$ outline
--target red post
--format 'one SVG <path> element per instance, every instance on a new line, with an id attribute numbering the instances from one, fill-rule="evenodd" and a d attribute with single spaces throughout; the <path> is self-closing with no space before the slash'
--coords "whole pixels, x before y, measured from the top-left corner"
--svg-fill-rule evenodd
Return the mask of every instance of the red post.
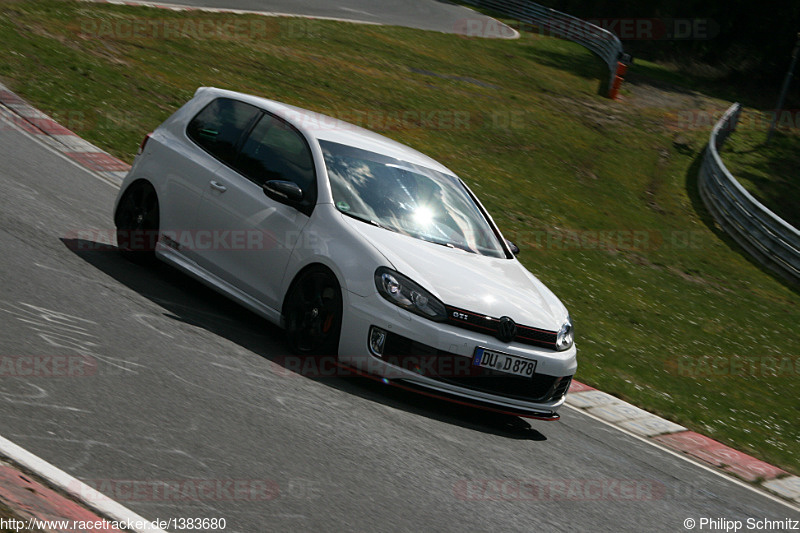
<path id="1" fill-rule="evenodd" d="M 628 66 L 622 62 L 618 62 L 614 82 L 610 90 L 608 95 L 610 99 L 617 99 L 620 87 L 624 79 L 624 76 L 627 70 Z"/>

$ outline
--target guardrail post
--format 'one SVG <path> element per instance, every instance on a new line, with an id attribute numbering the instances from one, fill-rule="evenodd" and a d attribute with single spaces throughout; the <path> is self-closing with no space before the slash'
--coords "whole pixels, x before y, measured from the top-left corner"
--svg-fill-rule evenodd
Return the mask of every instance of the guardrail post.
<path id="1" fill-rule="evenodd" d="M 609 92 L 608 97 L 615 100 L 618 98 L 618 93 L 622 83 L 624 80 L 624 76 L 627 70 L 628 66 L 624 63 L 622 61 L 618 61 L 616 71 L 613 76 L 613 81 Z"/>

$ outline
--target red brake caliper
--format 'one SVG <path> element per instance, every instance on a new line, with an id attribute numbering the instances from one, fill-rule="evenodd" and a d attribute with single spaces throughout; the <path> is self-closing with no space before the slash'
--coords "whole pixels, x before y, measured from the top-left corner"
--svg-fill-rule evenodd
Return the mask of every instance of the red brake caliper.
<path id="1" fill-rule="evenodd" d="M 334 316 L 331 312 L 326 318 L 323 327 L 323 333 L 327 333 L 330 329 L 332 325 L 334 317 Z"/>

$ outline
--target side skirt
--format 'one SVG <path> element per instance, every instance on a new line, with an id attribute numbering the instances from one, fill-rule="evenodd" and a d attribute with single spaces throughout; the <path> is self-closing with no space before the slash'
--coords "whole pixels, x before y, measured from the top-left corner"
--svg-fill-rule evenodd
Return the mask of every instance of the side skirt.
<path id="1" fill-rule="evenodd" d="M 234 301 L 276 325 L 281 326 L 281 312 L 265 305 L 236 287 L 204 269 L 175 250 L 158 242 L 156 246 L 155 253 L 157 258 L 179 269 L 202 283 Z"/>

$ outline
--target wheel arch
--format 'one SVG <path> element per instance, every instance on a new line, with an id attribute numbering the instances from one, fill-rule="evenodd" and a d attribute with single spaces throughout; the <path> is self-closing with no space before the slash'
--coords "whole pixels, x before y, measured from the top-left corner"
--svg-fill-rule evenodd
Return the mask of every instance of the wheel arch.
<path id="1" fill-rule="evenodd" d="M 156 202 L 159 213 L 159 220 L 161 217 L 161 212 L 162 206 L 159 197 L 158 190 L 150 180 L 146 178 L 137 178 L 125 186 L 124 190 L 121 190 L 117 198 L 114 208 L 113 218 L 115 226 L 119 226 L 119 208 L 122 201 L 134 188 L 145 186 L 148 186 L 152 189 L 156 196 Z"/>
<path id="2" fill-rule="evenodd" d="M 281 302 L 281 327 L 285 327 L 285 312 L 288 298 L 300 278 L 310 270 L 321 268 L 327 271 L 337 282 L 339 288 L 343 309 L 346 304 L 345 298 L 346 288 L 343 284 L 341 276 L 330 266 L 324 262 L 320 261 L 312 261 L 304 266 L 296 272 L 290 282 L 285 285 Z"/>

